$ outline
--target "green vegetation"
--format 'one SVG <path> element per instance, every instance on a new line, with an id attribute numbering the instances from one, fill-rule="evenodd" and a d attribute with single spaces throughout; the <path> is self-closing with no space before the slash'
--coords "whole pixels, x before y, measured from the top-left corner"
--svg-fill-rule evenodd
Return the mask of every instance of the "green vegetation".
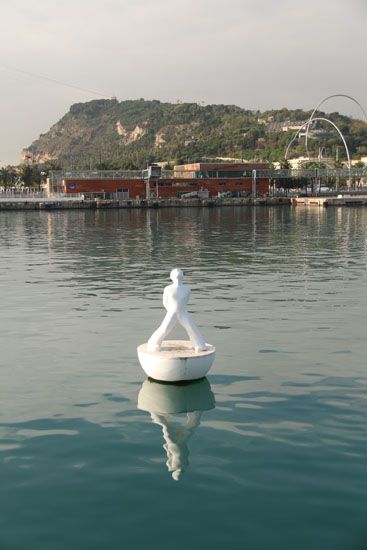
<path id="1" fill-rule="evenodd" d="M 0 186 L 7 188 L 7 187 L 11 187 L 17 184 L 18 180 L 18 175 L 14 168 L 12 166 L 8 166 L 6 167 L 0 168 Z"/>
<path id="2" fill-rule="evenodd" d="M 295 130 L 283 131 L 282 127 L 307 120 L 311 113 L 300 110 L 283 109 L 264 112 L 250 111 L 231 105 L 210 105 L 204 106 L 193 103 L 169 104 L 158 101 L 132 100 L 119 102 L 115 99 L 107 100 L 97 100 L 73 105 L 68 113 L 45 134 L 41 135 L 27 150 L 36 163 L 49 159 L 55 159 L 62 168 L 136 169 L 145 167 L 147 161 L 191 162 L 219 157 L 275 162 L 283 159 L 285 149 Z M 356 157 L 367 154 L 367 124 L 336 113 L 331 113 L 326 116 L 339 126 L 344 134 L 351 152 Z M 337 132 L 327 126 L 319 124 L 316 128 L 324 130 L 310 139 L 310 147 L 317 157 L 318 149 L 322 144 L 327 156 L 335 158 L 338 151 L 339 159 L 344 160 L 344 151 Z M 305 154 L 304 143 L 295 142 L 290 155 L 296 157 Z"/>
<path id="3" fill-rule="evenodd" d="M 40 189 L 42 181 L 46 176 L 48 170 L 45 170 L 35 164 L 32 165 L 24 164 L 17 167 L 9 166 L 0 168 L 0 186 L 5 188 L 18 187 L 20 186 L 29 187 Z"/>

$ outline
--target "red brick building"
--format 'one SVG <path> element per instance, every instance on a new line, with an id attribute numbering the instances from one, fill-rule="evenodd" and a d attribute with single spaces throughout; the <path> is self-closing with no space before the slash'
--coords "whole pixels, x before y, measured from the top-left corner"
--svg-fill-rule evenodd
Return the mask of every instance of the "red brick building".
<path id="1" fill-rule="evenodd" d="M 210 197 L 217 196 L 224 193 L 228 196 L 244 196 L 250 194 L 252 189 L 252 170 L 265 170 L 270 167 L 267 163 L 194 163 L 175 167 L 173 172 L 165 172 L 159 178 L 144 179 L 143 175 L 137 172 L 132 178 L 130 174 L 118 177 L 118 172 L 112 173 L 99 173 L 97 177 L 92 173 L 81 176 L 77 174 L 67 174 L 60 176 L 58 180 L 50 182 L 49 187 L 50 191 L 57 190 L 69 194 L 77 193 L 92 197 L 101 196 L 105 198 L 133 199 L 150 197 L 169 198 L 176 198 L 189 193 L 202 192 Z M 256 183 L 256 189 L 258 193 L 264 194 L 268 192 L 269 186 L 269 177 L 258 177 Z"/>

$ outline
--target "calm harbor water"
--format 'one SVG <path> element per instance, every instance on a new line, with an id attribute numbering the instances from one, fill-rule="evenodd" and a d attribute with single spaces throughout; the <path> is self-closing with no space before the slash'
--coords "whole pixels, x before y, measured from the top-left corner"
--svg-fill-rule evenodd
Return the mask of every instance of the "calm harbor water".
<path id="1" fill-rule="evenodd" d="M 0 462 L 1 484 L 0 515 L 0 548 L 36 550 L 113 549 L 235 549 L 362 550 L 367 548 L 367 478 L 366 413 L 367 209 L 310 209 L 279 207 L 131 211 L 3 212 L 0 216 Z M 137 361 L 136 346 L 146 340 L 162 318 L 161 294 L 171 268 L 181 266 L 192 289 L 191 310 L 208 341 L 217 347 L 217 357 L 207 379 L 189 387 L 160 385 L 147 381 Z"/>

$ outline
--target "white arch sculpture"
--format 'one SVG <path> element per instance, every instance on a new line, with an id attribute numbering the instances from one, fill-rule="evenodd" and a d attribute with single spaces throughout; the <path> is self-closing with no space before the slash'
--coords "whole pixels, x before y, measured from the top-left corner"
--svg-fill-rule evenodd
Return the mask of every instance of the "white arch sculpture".
<path id="1" fill-rule="evenodd" d="M 323 117 L 315 117 L 310 121 L 305 122 L 302 126 L 298 131 L 299 132 L 308 125 L 312 124 L 314 122 L 319 121 L 323 121 L 328 123 L 332 125 L 337 131 L 343 142 L 346 151 L 348 162 L 348 168 L 350 171 L 351 167 L 351 161 L 348 147 L 344 137 L 341 131 L 335 123 L 328 119 Z M 287 148 L 285 155 L 285 159 L 287 159 L 287 156 L 289 148 L 292 142 L 291 141 Z"/>
<path id="2" fill-rule="evenodd" d="M 310 117 L 306 123 L 297 131 L 289 143 L 286 149 L 285 154 L 285 160 L 287 160 L 289 150 L 292 145 L 299 135 L 302 129 L 306 127 L 305 144 L 308 158 L 310 157 L 308 149 L 308 139 L 309 129 L 310 125 L 314 119 L 314 116 L 316 112 L 324 102 L 336 97 L 343 97 L 348 99 L 354 102 L 360 109 L 365 119 L 367 124 L 367 114 L 365 110 L 361 104 L 353 97 L 346 94 L 334 94 L 324 98 L 314 109 Z M 341 133 L 339 129 L 337 129 L 340 135 Z M 328 122 L 332 122 L 330 120 L 326 119 Z M 346 143 L 345 142 L 344 137 L 342 142 Z"/>

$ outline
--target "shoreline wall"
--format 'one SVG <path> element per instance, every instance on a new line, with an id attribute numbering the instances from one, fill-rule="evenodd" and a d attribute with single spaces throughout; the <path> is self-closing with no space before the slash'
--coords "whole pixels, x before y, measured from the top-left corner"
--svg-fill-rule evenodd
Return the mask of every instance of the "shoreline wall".
<path id="1" fill-rule="evenodd" d="M 160 208 L 212 207 L 233 206 L 266 206 L 291 205 L 291 199 L 285 197 L 267 198 L 227 198 L 205 199 L 173 199 L 127 200 L 123 201 L 111 200 L 67 200 L 67 201 L 47 199 L 34 200 L 30 201 L 24 200 L 0 200 L 0 211 L 30 211 L 34 210 L 38 211 L 88 209 L 113 209 L 120 208 L 124 209 L 151 208 L 155 209 Z"/>

